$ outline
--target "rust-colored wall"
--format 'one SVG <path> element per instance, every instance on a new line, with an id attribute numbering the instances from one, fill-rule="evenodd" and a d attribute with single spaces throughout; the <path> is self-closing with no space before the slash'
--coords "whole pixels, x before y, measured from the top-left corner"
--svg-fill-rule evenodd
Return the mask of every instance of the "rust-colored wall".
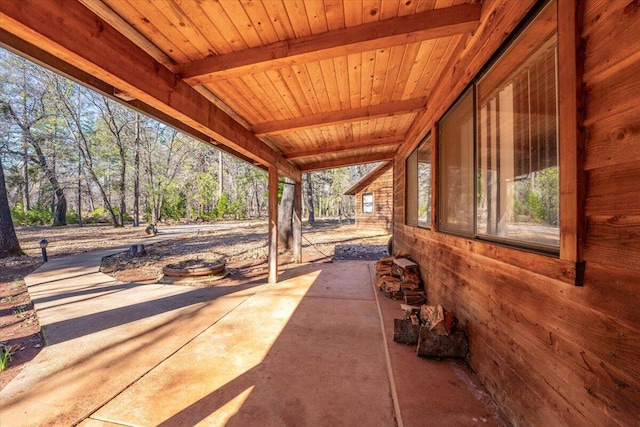
<path id="1" fill-rule="evenodd" d="M 390 168 L 382 174 L 370 184 L 355 194 L 355 220 L 357 229 L 379 229 L 391 232 L 392 224 L 393 198 L 393 168 Z M 374 193 L 374 205 L 372 214 L 362 212 L 362 195 L 365 193 Z"/>
<path id="2" fill-rule="evenodd" d="M 394 163 L 394 246 L 409 252 L 420 263 L 430 303 L 441 303 L 457 315 L 470 334 L 471 353 L 469 361 L 512 422 L 517 425 L 562 425 L 581 426 L 640 425 L 640 123 L 640 5 L 630 0 L 594 0 L 585 2 L 583 34 L 586 50 L 584 80 L 587 92 L 585 122 L 586 134 L 585 169 L 587 173 L 585 212 L 587 225 L 583 248 L 586 267 L 583 287 L 573 286 L 572 263 L 552 257 L 404 225 L 405 158 L 413 147 L 407 146 L 397 154 Z M 485 1 L 482 12 L 491 16 L 489 25 L 469 40 L 453 70 L 445 73 L 440 88 L 432 97 L 430 115 L 424 121 L 424 129 L 430 128 L 499 45 L 502 39 L 525 12 L 522 2 Z"/>

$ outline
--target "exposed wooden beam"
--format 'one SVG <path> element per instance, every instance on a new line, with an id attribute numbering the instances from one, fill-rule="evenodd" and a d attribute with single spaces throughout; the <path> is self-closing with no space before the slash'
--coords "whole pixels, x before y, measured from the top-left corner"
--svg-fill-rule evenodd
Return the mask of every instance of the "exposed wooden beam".
<path id="1" fill-rule="evenodd" d="M 300 171 L 223 111 L 209 101 L 160 63 L 77 1 L 47 1 L 23 0 L 19 1 L 0 1 L 0 28 L 32 45 L 38 46 L 52 56 L 130 95 L 141 102 L 228 146 L 244 156 L 260 162 L 263 166 L 276 165 L 281 172 L 295 181 L 301 180 Z"/>
<path id="2" fill-rule="evenodd" d="M 317 149 L 295 152 L 284 155 L 287 160 L 294 160 L 309 157 L 314 157 L 322 155 L 342 153 L 365 148 L 377 147 L 391 145 L 398 145 L 404 141 L 404 136 L 392 136 L 390 137 L 376 138 L 371 140 L 357 141 L 344 146 L 336 147 L 328 146 Z"/>
<path id="3" fill-rule="evenodd" d="M 299 169 L 303 172 L 349 166 L 359 164 L 369 163 L 389 160 L 393 159 L 394 151 L 356 156 L 349 157 L 345 157 L 301 165 Z"/>
<path id="4" fill-rule="evenodd" d="M 366 120 L 397 115 L 412 113 L 425 110 L 427 101 L 425 97 L 369 106 L 358 108 L 308 116 L 285 120 L 254 125 L 253 130 L 256 135 L 261 136 L 306 129 L 314 127 L 326 126 L 362 120 Z"/>
<path id="5" fill-rule="evenodd" d="M 211 57 L 178 65 L 178 72 L 191 84 L 206 84 L 222 78 L 228 78 L 276 69 L 295 64 L 310 62 L 372 50 L 470 32 L 476 29 L 480 19 L 481 4 L 477 2 L 388 19 L 356 26 L 274 43 L 241 51 Z"/>
<path id="6" fill-rule="evenodd" d="M 109 84 L 81 70 L 35 46 L 0 28 L 0 46 L 16 54 L 21 55 L 42 66 L 60 74 L 105 96 L 177 129 L 203 142 L 216 146 L 216 148 L 244 161 L 254 164 L 253 160 L 225 145 L 219 143 L 205 134 L 148 105 L 143 103 Z M 261 169 L 268 170 L 265 165 L 259 163 L 255 165 Z"/>

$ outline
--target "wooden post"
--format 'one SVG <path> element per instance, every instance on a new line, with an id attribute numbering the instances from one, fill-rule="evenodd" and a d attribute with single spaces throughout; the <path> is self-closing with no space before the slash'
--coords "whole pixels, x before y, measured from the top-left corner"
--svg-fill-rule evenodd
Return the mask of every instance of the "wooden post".
<path id="1" fill-rule="evenodd" d="M 275 166 L 270 165 L 268 168 L 268 187 L 269 209 L 269 247 L 268 262 L 269 266 L 268 275 L 268 283 L 277 283 L 278 253 L 278 172 Z"/>
<path id="2" fill-rule="evenodd" d="M 302 226 L 301 222 L 302 210 L 302 181 L 294 182 L 294 199 L 293 222 L 293 247 L 294 263 L 302 263 Z"/>

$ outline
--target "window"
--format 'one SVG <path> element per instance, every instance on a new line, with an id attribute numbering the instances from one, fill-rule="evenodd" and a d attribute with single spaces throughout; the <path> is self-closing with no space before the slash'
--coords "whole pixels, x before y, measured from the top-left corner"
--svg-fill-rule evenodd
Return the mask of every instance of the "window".
<path id="1" fill-rule="evenodd" d="M 364 193 L 362 196 L 362 213 L 373 213 L 373 193 Z"/>
<path id="2" fill-rule="evenodd" d="M 554 4 L 546 7 L 536 19 L 515 41 L 477 83 L 477 183 L 478 187 L 477 210 L 477 233 L 482 236 L 558 247 L 559 243 L 558 143 L 557 86 L 557 37 L 556 26 L 548 24 L 556 21 L 556 9 Z"/>
<path id="3" fill-rule="evenodd" d="M 543 8 L 482 76 L 476 80 L 439 122 L 439 229 L 450 233 L 499 241 L 557 252 L 559 245 L 559 215 L 558 102 L 557 29 L 556 4 L 554 0 Z"/>
<path id="4" fill-rule="evenodd" d="M 440 163 L 439 212 L 439 230 L 465 235 L 472 235 L 474 231 L 474 163 L 473 159 L 474 129 L 473 100 L 473 87 L 467 90 L 456 104 L 449 111 L 439 123 L 439 159 Z"/>
<path id="5" fill-rule="evenodd" d="M 409 156 L 406 161 L 406 168 L 405 172 L 406 176 L 406 186 L 405 190 L 406 196 L 405 204 L 406 214 L 406 224 L 412 226 L 418 226 L 418 153 L 416 148 Z"/>
<path id="6" fill-rule="evenodd" d="M 417 152 L 417 169 L 418 203 L 417 210 L 418 222 L 418 226 L 427 228 L 431 226 L 431 184 L 432 180 L 431 173 L 431 155 L 432 151 L 430 134 L 418 147 Z"/>
<path id="7" fill-rule="evenodd" d="M 431 188 L 432 184 L 431 167 L 432 162 L 431 157 L 432 150 L 430 133 L 409 156 L 406 162 L 406 225 L 417 226 L 428 228 L 431 226 Z"/>

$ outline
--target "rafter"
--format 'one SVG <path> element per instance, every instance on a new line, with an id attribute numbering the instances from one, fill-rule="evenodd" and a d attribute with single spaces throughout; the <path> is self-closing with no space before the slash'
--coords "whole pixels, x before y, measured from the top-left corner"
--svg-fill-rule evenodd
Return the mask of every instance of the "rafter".
<path id="1" fill-rule="evenodd" d="M 256 135 L 260 136 L 306 129 L 314 127 L 333 125 L 361 120 L 365 120 L 423 111 L 426 107 L 427 98 L 418 98 L 403 101 L 399 101 L 346 110 L 338 111 L 322 114 L 254 125 L 253 130 Z"/>
<path id="2" fill-rule="evenodd" d="M 329 154 L 339 154 L 364 148 L 378 147 L 392 145 L 398 145 L 405 140 L 403 136 L 394 136 L 390 137 L 376 138 L 374 139 L 354 142 L 345 146 L 333 147 L 329 146 L 311 150 L 293 152 L 288 154 L 284 153 L 287 160 L 295 160 Z"/>
<path id="3" fill-rule="evenodd" d="M 476 28 L 480 19 L 481 3 L 471 3 L 446 8 L 442 8 L 411 15 L 404 16 L 326 32 L 295 39 L 287 40 L 241 51 L 210 57 L 197 61 L 181 64 L 176 69 L 189 84 L 207 84 L 223 78 L 229 78 L 276 69 L 295 64 L 310 62 L 372 50 L 470 32 Z"/>
<path id="4" fill-rule="evenodd" d="M 221 142 L 247 157 L 258 161 L 265 166 L 274 165 L 284 174 L 296 181 L 300 180 L 300 172 L 286 160 L 216 106 L 132 42 L 77 1 L 63 2 L 23 1 L 0 2 L 0 27 L 26 42 L 40 47 L 55 57 L 113 86 L 146 104 Z"/>
<path id="5" fill-rule="evenodd" d="M 388 151 L 390 152 L 377 153 L 362 155 L 355 157 L 347 157 L 328 160 L 311 163 L 300 166 L 301 172 L 317 170 L 328 169 L 347 166 L 389 160 L 393 159 L 394 151 Z"/>

